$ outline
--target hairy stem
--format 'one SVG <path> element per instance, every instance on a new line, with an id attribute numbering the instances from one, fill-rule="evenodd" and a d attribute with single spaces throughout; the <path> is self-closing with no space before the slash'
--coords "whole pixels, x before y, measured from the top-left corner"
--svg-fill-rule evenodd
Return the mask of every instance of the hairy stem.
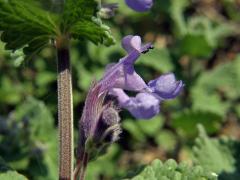
<path id="1" fill-rule="evenodd" d="M 59 150 L 60 148 L 59 155 L 59 180 L 73 180 L 73 116 L 72 93 L 72 84 L 71 69 L 69 49 L 69 42 L 68 38 L 60 38 L 56 43 L 57 50 L 58 68 L 58 115 L 59 137 Z"/>

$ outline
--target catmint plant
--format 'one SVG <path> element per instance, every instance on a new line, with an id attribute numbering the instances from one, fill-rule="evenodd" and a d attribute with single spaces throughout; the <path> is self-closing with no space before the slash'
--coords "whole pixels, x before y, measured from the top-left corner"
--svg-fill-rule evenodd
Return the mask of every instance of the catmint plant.
<path id="1" fill-rule="evenodd" d="M 0 0 L 0 22 L 1 40 L 6 43 L 5 48 L 12 51 L 22 50 L 27 58 L 31 58 L 46 46 L 52 45 L 55 49 L 57 59 L 58 103 L 59 150 L 59 179 L 64 180 L 70 180 L 79 178 L 83 180 L 88 161 L 94 159 L 106 151 L 107 147 L 119 139 L 121 131 L 121 122 L 119 114 L 121 109 L 126 109 L 137 119 L 150 119 L 155 116 L 160 112 L 160 105 L 163 101 L 174 98 L 180 93 L 184 85 L 182 81 L 177 81 L 172 73 L 164 74 L 158 78 L 150 81 L 147 84 L 138 73 L 134 70 L 134 64 L 139 57 L 153 48 L 152 43 L 142 44 L 140 36 L 133 35 L 129 35 L 123 38 L 122 45 L 127 54 L 116 63 L 107 65 L 103 77 L 98 81 L 94 80 L 89 90 L 81 118 L 79 122 L 79 137 L 76 155 L 76 166 L 73 174 L 74 165 L 73 146 L 73 116 L 72 93 L 72 77 L 70 51 L 72 39 L 83 40 L 89 40 L 96 44 L 113 45 L 115 41 L 111 34 L 110 28 L 103 24 L 100 17 L 108 18 L 113 17 L 118 4 L 111 4 L 101 5 L 98 1 L 92 0 L 63 0 L 59 1 L 55 0 L 47 3 L 43 1 L 25 0 Z M 126 4 L 132 9 L 139 12 L 144 12 L 150 9 L 153 4 L 153 0 L 125 0 Z M 126 91 L 136 92 L 136 96 L 129 96 Z"/>

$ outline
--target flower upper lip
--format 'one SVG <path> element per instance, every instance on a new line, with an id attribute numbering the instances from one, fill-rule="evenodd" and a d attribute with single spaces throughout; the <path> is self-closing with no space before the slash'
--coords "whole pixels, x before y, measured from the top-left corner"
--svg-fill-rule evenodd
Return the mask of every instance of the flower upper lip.
<path id="1" fill-rule="evenodd" d="M 101 89 L 102 91 L 113 88 L 115 87 L 133 91 L 140 91 L 147 88 L 147 86 L 143 79 L 134 71 L 133 65 L 134 63 L 142 53 L 146 53 L 148 50 L 153 48 L 153 46 L 149 43 L 142 46 L 141 42 L 141 38 L 138 36 L 134 36 L 130 35 L 125 37 L 122 41 L 122 45 L 123 47 L 128 53 L 125 57 L 120 59 L 118 63 L 114 64 L 106 69 L 104 76 L 100 82 L 106 85 Z"/>

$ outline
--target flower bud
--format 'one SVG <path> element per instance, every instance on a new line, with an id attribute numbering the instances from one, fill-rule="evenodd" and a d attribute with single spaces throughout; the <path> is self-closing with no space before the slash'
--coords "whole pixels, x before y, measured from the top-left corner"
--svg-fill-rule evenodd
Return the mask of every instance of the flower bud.
<path id="1" fill-rule="evenodd" d="M 118 110 L 117 112 L 114 108 L 110 107 L 110 108 L 105 109 L 102 114 L 102 119 L 105 124 L 109 126 L 115 125 L 115 124 L 119 123 L 120 119 L 118 112 Z"/>
<path id="2" fill-rule="evenodd" d="M 125 0 L 126 4 L 131 8 L 136 11 L 140 12 L 144 12 L 148 10 L 152 7 L 153 3 L 153 0 Z"/>
<path id="3" fill-rule="evenodd" d="M 100 17 L 107 19 L 108 19 L 114 16 L 115 14 L 116 9 L 118 8 L 118 4 L 117 3 L 114 3 L 110 4 L 106 4 L 102 5 L 102 6 L 99 12 Z"/>

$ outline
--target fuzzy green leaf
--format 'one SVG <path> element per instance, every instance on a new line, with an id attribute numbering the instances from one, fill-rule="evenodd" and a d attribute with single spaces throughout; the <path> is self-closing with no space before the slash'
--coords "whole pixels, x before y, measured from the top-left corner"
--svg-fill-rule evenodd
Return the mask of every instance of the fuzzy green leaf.
<path id="1" fill-rule="evenodd" d="M 95 0 L 69 0 L 65 2 L 63 14 L 62 17 L 62 30 L 64 33 L 69 32 L 72 36 L 74 38 L 80 40 L 87 39 L 91 41 L 96 44 L 101 43 L 105 44 L 106 45 L 110 45 L 114 44 L 114 40 L 110 33 L 110 29 L 107 26 L 102 24 L 101 20 L 98 16 L 97 14 L 98 8 L 98 2 Z"/>
<path id="2" fill-rule="evenodd" d="M 240 74 L 239 70 L 240 66 L 240 55 L 234 61 L 230 61 L 226 63 L 219 65 L 212 70 L 204 73 L 200 75 L 197 81 L 195 86 L 191 90 L 191 94 L 193 102 L 193 109 L 195 110 L 211 112 L 220 116 L 224 117 L 230 105 L 229 101 L 222 101 L 222 95 L 229 100 L 237 100 L 240 96 Z"/>
<path id="3" fill-rule="evenodd" d="M 220 180 L 233 180 L 240 179 L 240 146 L 240 142 L 235 141 L 228 138 L 221 138 L 219 139 L 209 138 L 206 133 L 203 127 L 199 125 L 199 132 L 200 132 L 199 136 L 196 140 L 196 143 L 193 149 L 194 156 L 195 160 L 195 162 L 203 167 L 207 170 L 214 172 L 218 174 Z"/>
<path id="4" fill-rule="evenodd" d="M 141 171 L 137 176 L 130 178 L 125 179 L 128 180 L 147 180 L 145 179 L 152 180 L 181 180 L 186 179 L 193 180 L 215 180 L 218 178 L 215 174 L 208 171 L 204 171 L 204 170 L 201 166 L 197 166 L 191 167 L 184 163 L 177 164 L 174 160 L 170 159 L 163 163 L 159 160 L 154 160 L 151 165 L 145 167 L 143 171 Z"/>
<path id="5" fill-rule="evenodd" d="M 2 31 L 1 40 L 6 43 L 5 49 L 10 50 L 14 51 L 21 48 L 24 48 L 24 52 L 29 55 L 42 49 L 49 41 L 51 39 L 57 34 L 57 29 L 54 21 L 55 17 L 48 12 L 43 10 L 35 5 L 34 1 L 14 0 L 0 0 L 0 31 Z"/>
<path id="6" fill-rule="evenodd" d="M 98 5 L 99 4 L 95 1 L 97 0 L 67 0 L 64 5 L 63 18 L 63 23 L 64 27 L 70 27 L 79 21 L 80 19 L 89 20 L 94 16 L 96 16 Z"/>
<path id="7" fill-rule="evenodd" d="M 99 19 L 94 19 L 94 17 L 91 21 L 87 20 L 85 20 L 79 21 L 72 26 L 70 30 L 71 34 L 72 34 L 73 38 L 81 40 L 86 39 L 90 40 L 91 41 L 96 44 L 101 43 L 105 44 L 106 45 L 110 45 L 114 44 L 114 40 L 111 35 L 109 27 L 105 25 L 103 25 Z"/>
<path id="8" fill-rule="evenodd" d="M 201 123 L 202 124 L 206 127 L 208 133 L 214 133 L 218 131 L 220 129 L 222 120 L 221 116 L 218 115 L 213 113 L 208 112 L 194 111 L 183 111 L 178 113 L 177 113 L 173 116 L 172 123 L 173 127 L 175 127 L 179 133 L 180 134 L 185 137 L 185 136 L 190 137 L 188 136 L 193 137 L 197 135 L 197 124 Z"/>
<path id="9" fill-rule="evenodd" d="M 7 180 L 27 180 L 27 178 L 13 170 L 9 167 L 7 166 L 5 161 L 0 157 L 0 179 Z"/>
<path id="10" fill-rule="evenodd" d="M 20 174 L 15 171 L 7 171 L 4 173 L 0 173 L 0 179 L 5 180 L 27 180 L 27 178 Z"/>

